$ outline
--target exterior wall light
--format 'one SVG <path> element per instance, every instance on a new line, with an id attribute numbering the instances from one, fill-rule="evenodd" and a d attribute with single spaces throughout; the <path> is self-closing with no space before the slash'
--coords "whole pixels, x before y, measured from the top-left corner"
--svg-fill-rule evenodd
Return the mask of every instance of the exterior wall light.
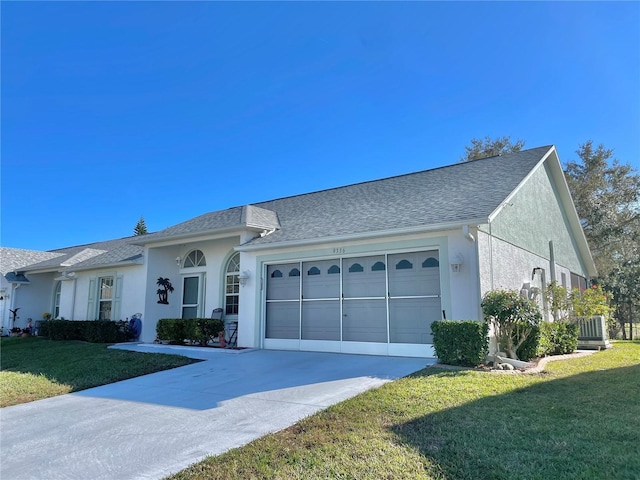
<path id="1" fill-rule="evenodd" d="M 179 256 L 178 255 L 175 259 L 176 265 L 179 266 L 180 266 L 181 261 L 181 257 Z"/>
<path id="2" fill-rule="evenodd" d="M 451 269 L 453 273 L 459 273 L 461 270 L 463 262 L 463 257 L 459 254 L 452 258 L 450 262 Z"/>
<path id="3" fill-rule="evenodd" d="M 245 286 L 247 282 L 250 277 L 250 272 L 245 270 L 240 273 L 238 278 L 241 286 Z"/>

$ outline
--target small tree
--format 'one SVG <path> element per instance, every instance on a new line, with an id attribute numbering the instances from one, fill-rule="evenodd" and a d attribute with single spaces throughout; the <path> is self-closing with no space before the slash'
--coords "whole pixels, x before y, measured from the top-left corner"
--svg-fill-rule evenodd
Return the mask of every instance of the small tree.
<path id="1" fill-rule="evenodd" d="M 570 319 L 573 310 L 571 294 L 567 288 L 559 284 L 554 279 L 543 292 L 544 297 L 554 321 L 566 321 Z"/>
<path id="2" fill-rule="evenodd" d="M 505 351 L 509 358 L 518 359 L 517 350 L 526 340 L 533 331 L 535 326 L 540 324 L 542 316 L 536 303 L 522 296 L 515 290 L 492 290 L 485 295 L 482 302 L 482 308 L 485 320 L 493 325 L 499 348 Z"/>
<path id="3" fill-rule="evenodd" d="M 609 300 L 601 286 L 593 285 L 593 286 L 583 291 L 577 289 L 573 289 L 571 297 L 574 313 L 577 317 L 583 317 L 588 318 L 594 316 L 604 316 L 608 318 L 610 311 Z"/>
<path id="4" fill-rule="evenodd" d="M 139 235 L 143 235 L 148 233 L 146 223 L 143 217 L 141 216 L 134 228 L 134 235 L 138 236 Z"/>

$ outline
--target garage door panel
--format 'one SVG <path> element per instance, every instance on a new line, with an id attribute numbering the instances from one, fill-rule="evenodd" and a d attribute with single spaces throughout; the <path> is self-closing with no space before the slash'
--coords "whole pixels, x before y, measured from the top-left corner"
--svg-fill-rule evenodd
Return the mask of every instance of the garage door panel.
<path id="1" fill-rule="evenodd" d="M 345 298 L 382 297 L 386 296 L 386 268 L 384 256 L 375 256 L 371 257 L 363 257 L 343 259 L 343 293 Z"/>
<path id="2" fill-rule="evenodd" d="M 370 342 L 387 342 L 387 335 L 386 304 L 385 300 L 345 300 L 343 304 L 343 341 Z"/>
<path id="3" fill-rule="evenodd" d="M 280 302 L 276 303 L 267 303 L 266 312 L 266 338 L 283 339 L 299 339 L 299 332 L 300 328 L 299 319 L 299 302 Z"/>
<path id="4" fill-rule="evenodd" d="M 303 262 L 302 275 L 302 282 L 303 298 L 307 299 L 330 298 L 339 298 L 340 294 L 340 262 L 337 260 L 331 260 L 308 262 Z"/>
<path id="5" fill-rule="evenodd" d="M 291 264 L 268 265 L 267 270 L 268 279 L 267 286 L 267 300 L 287 300 L 298 299 L 300 295 L 300 272 L 298 263 L 290 263 Z"/>
<path id="6" fill-rule="evenodd" d="M 390 339 L 391 343 L 399 343 L 428 344 L 432 343 L 431 323 L 441 319 L 440 298 L 413 298 L 411 299 L 391 299 L 389 302 L 389 309 Z"/>
<path id="7" fill-rule="evenodd" d="M 302 340 L 340 340 L 340 305 L 338 300 L 333 301 L 315 301 L 303 302 L 302 311 Z"/>
<path id="8" fill-rule="evenodd" d="M 434 295 L 440 293 L 440 283 L 438 255 L 436 251 L 389 255 L 389 292 L 391 296 L 409 296 Z"/>

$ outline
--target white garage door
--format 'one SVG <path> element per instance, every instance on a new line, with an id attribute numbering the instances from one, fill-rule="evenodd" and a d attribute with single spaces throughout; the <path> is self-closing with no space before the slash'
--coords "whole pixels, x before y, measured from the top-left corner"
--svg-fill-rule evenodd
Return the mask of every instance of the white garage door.
<path id="1" fill-rule="evenodd" d="M 437 250 L 416 252 L 267 265 L 267 280 L 264 348 L 288 349 L 393 355 L 432 356 L 432 351 L 429 347 L 432 342 L 430 324 L 441 317 L 439 258 Z"/>

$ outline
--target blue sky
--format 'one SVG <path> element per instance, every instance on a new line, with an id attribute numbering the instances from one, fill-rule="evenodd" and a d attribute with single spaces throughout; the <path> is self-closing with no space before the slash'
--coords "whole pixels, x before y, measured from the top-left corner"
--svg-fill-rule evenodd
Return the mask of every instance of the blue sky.
<path id="1" fill-rule="evenodd" d="M 575 159 L 577 146 L 589 139 L 613 149 L 618 160 L 640 168 L 640 4 L 636 2 L 447 3 L 167 2 L 1 2 L 2 246 L 46 250 L 131 235 L 138 218 L 143 215 L 150 231 L 156 231 L 205 212 L 455 163 L 471 138 L 508 135 L 525 140 L 527 148 L 555 143 L 562 161 Z"/>

